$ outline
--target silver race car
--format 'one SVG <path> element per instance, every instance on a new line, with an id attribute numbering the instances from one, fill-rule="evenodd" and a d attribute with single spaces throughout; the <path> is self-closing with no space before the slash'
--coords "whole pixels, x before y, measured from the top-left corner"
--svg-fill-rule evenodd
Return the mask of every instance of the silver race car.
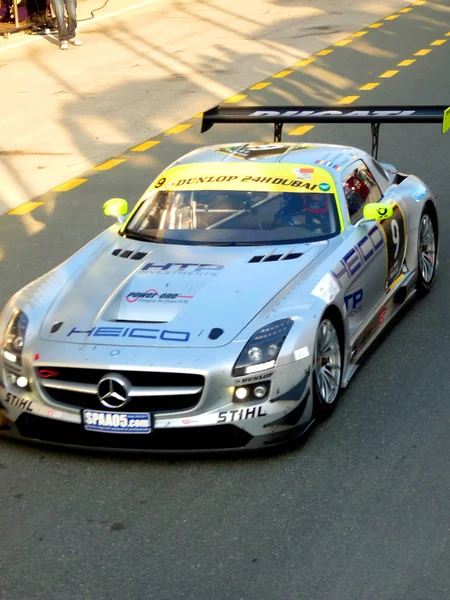
<path id="1" fill-rule="evenodd" d="M 281 142 L 282 122 L 349 121 L 373 123 L 374 142 L 377 146 L 380 121 L 409 121 L 410 115 L 383 115 L 373 107 L 364 115 L 349 116 L 349 109 L 251 109 L 217 109 L 204 113 L 204 131 L 214 122 L 274 122 L 275 143 L 234 143 L 201 148 L 176 160 L 157 177 L 128 216 L 127 201 L 115 198 L 105 203 L 104 212 L 118 221 L 61 265 L 13 295 L 0 316 L 0 430 L 5 436 L 76 446 L 154 451 L 200 451 L 266 448 L 294 438 L 331 413 L 369 346 L 409 300 L 430 290 L 437 265 L 439 233 L 436 201 L 427 184 L 413 175 L 401 172 L 357 148 L 326 144 Z M 450 121 L 449 111 L 411 108 L 418 122 Z"/>

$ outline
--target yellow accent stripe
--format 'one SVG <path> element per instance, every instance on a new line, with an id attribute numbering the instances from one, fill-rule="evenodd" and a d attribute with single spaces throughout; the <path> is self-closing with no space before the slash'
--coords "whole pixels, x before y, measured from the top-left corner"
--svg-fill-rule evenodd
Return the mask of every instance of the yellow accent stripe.
<path id="1" fill-rule="evenodd" d="M 375 89 L 376 87 L 380 85 L 380 83 L 368 83 L 358 89 L 360 90 L 367 91 Z"/>
<path id="2" fill-rule="evenodd" d="M 262 83 L 258 83 L 249 88 L 251 90 L 258 90 L 263 89 L 271 85 L 271 82 L 260 82 Z"/>
<path id="3" fill-rule="evenodd" d="M 69 191 L 77 187 L 87 181 L 89 181 L 87 179 L 83 179 L 75 178 L 53 189 L 52 191 L 58 192 L 62 192 Z"/>
<path id="4" fill-rule="evenodd" d="M 433 51 L 430 49 L 422 49 L 414 54 L 414 56 L 424 56 L 428 54 Z"/>
<path id="5" fill-rule="evenodd" d="M 348 38 L 337 42 L 334 44 L 332 45 L 339 47 L 344 46 L 350 44 L 353 40 L 350 38 Z"/>
<path id="6" fill-rule="evenodd" d="M 400 71 L 397 70 L 389 70 L 378 76 L 381 78 L 388 78 L 392 77 Z"/>
<path id="7" fill-rule="evenodd" d="M 297 127 L 291 131 L 288 135 L 303 135 L 316 127 L 313 125 L 302 125 L 298 127 Z"/>
<path id="8" fill-rule="evenodd" d="M 283 78 L 293 73 L 293 71 L 291 70 L 286 70 L 282 71 L 271 76 L 274 78 Z"/>
<path id="9" fill-rule="evenodd" d="M 347 96 L 338 101 L 338 104 L 350 104 L 360 98 L 360 96 Z"/>
<path id="10" fill-rule="evenodd" d="M 44 204 L 44 202 L 41 202 L 29 201 L 9 211 L 8 210 L 8 214 L 17 215 L 22 215 L 26 214 L 30 212 L 36 208 Z"/>
<path id="11" fill-rule="evenodd" d="M 383 20 L 388 21 L 393 20 L 399 18 L 399 15 L 391 15 L 389 16 L 388 16 Z"/>
<path id="12" fill-rule="evenodd" d="M 192 127 L 192 124 L 180 124 L 175 126 L 164 132 L 164 133 L 168 135 L 177 134 L 183 132 L 189 128 Z"/>
<path id="13" fill-rule="evenodd" d="M 385 24 L 381 22 L 382 23 L 375 23 L 368 26 L 370 28 L 378 28 L 383 26 Z"/>
<path id="14" fill-rule="evenodd" d="M 367 34 L 369 32 L 367 31 L 359 31 L 361 32 L 357 32 L 351 35 L 353 36 L 350 37 L 361 37 Z"/>
<path id="15" fill-rule="evenodd" d="M 97 171 L 104 171 L 109 170 L 120 164 L 127 161 L 125 160 L 127 159 L 111 159 L 91 169 Z"/>
<path id="16" fill-rule="evenodd" d="M 316 56 L 324 56 L 329 54 L 335 51 L 331 49 L 325 49 L 316 53 Z"/>
<path id="17" fill-rule="evenodd" d="M 314 62 L 314 59 L 312 58 L 308 58 L 310 59 L 304 59 L 294 64 L 293 66 L 297 67 L 301 67 L 306 66 Z"/>
<path id="18" fill-rule="evenodd" d="M 161 142 L 158 140 L 151 140 L 141 144 L 130 149 L 131 152 L 142 152 L 147 150 L 159 144 Z"/>
<path id="19" fill-rule="evenodd" d="M 226 100 L 224 100 L 224 103 L 237 103 L 246 98 L 247 98 L 247 95 L 245 94 L 238 94 L 231 97 Z"/>
<path id="20" fill-rule="evenodd" d="M 446 43 L 448 41 L 444 39 L 439 39 L 434 41 L 429 45 L 432 46 L 440 46 Z"/>
<path id="21" fill-rule="evenodd" d="M 397 66 L 409 66 L 415 62 L 417 61 L 413 59 L 407 59 L 409 60 L 405 60 L 397 64 Z"/>

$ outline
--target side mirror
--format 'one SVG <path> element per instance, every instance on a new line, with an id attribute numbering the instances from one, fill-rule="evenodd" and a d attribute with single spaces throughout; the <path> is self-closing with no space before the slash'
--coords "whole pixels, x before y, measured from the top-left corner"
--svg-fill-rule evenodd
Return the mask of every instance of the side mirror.
<path id="1" fill-rule="evenodd" d="M 128 212 L 128 204 L 127 200 L 120 198 L 113 198 L 104 203 L 103 208 L 104 215 L 111 217 L 116 217 L 119 223 L 123 223 L 125 220 L 125 216 Z"/>
<path id="2" fill-rule="evenodd" d="M 378 222 L 393 216 L 393 206 L 389 204 L 379 203 L 370 203 L 363 206 L 363 219 L 366 221 L 372 221 L 374 220 Z"/>

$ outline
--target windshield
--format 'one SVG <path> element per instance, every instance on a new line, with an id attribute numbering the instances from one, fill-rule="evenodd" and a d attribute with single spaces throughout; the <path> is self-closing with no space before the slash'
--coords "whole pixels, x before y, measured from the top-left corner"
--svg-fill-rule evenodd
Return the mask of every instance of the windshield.
<path id="1" fill-rule="evenodd" d="M 232 245 L 260 245 L 319 241 L 330 238 L 339 232 L 339 225 L 333 193 L 311 193 L 267 191 L 262 192 L 219 190 L 160 191 L 152 191 L 148 198 L 142 203 L 125 228 L 123 235 L 146 241 L 177 244 Z"/>

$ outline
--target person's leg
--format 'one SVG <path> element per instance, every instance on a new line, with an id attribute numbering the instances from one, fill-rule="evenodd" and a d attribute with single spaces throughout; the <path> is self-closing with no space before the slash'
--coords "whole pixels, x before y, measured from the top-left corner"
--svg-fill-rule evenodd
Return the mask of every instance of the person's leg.
<path id="1" fill-rule="evenodd" d="M 59 38 L 60 42 L 67 42 L 69 38 L 69 33 L 65 21 L 65 13 L 64 0 L 51 0 L 54 12 L 56 17 L 58 30 L 59 34 Z"/>
<path id="2" fill-rule="evenodd" d="M 76 40 L 77 16 L 76 18 L 77 0 L 65 0 L 66 8 L 68 16 L 68 29 L 69 37 L 70 41 Z"/>

